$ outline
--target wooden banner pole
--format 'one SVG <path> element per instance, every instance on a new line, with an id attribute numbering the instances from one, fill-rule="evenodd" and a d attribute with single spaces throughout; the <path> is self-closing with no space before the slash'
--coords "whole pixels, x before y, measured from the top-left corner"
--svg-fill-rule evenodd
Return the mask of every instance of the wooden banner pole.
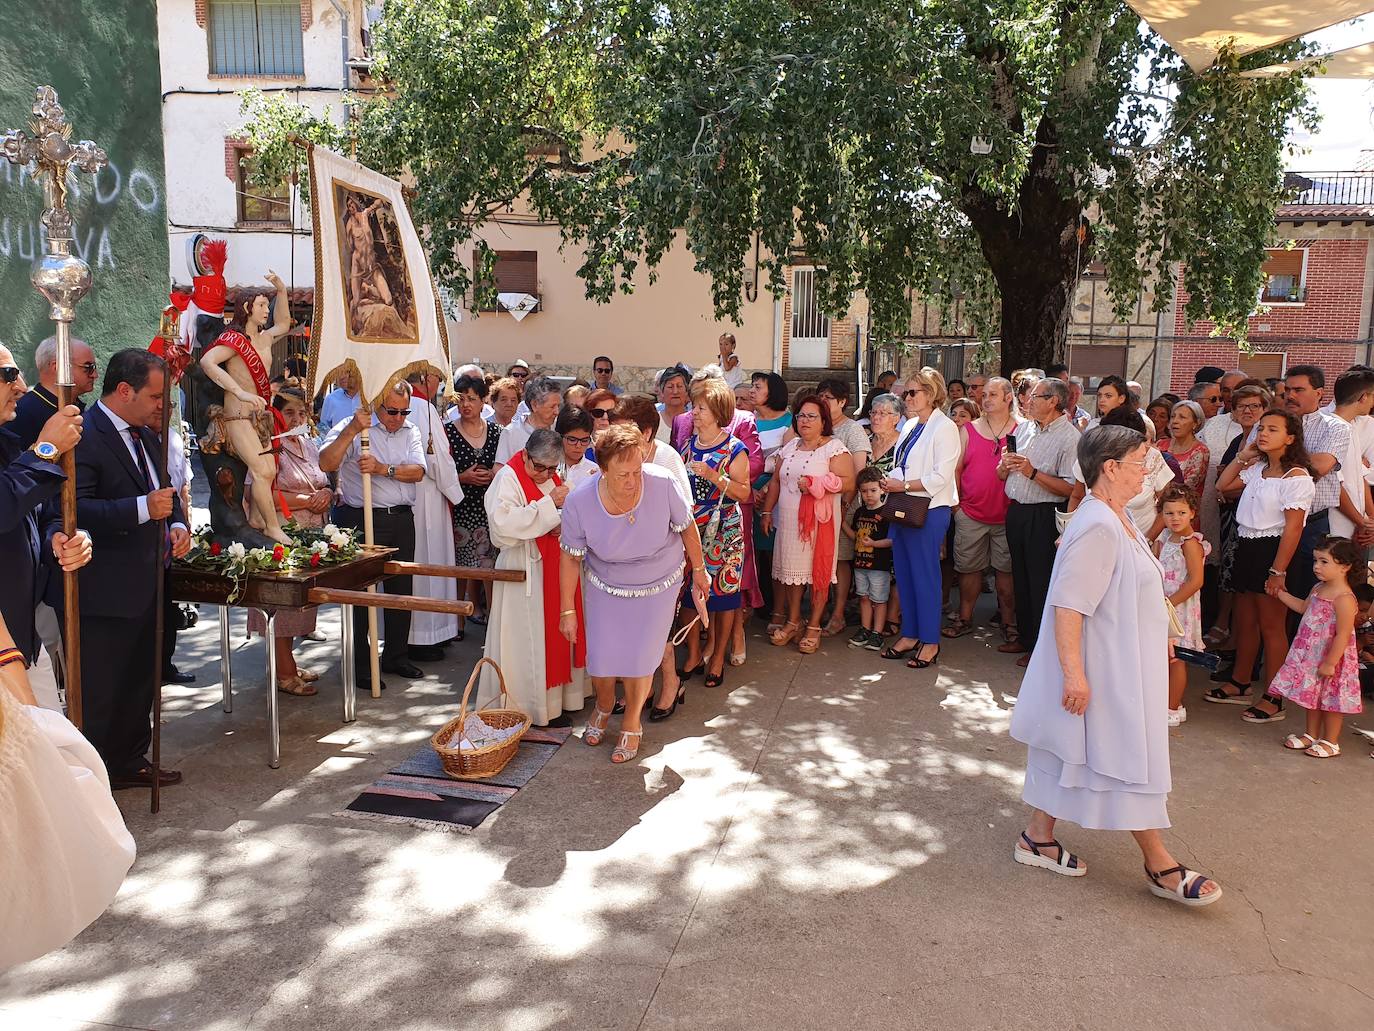
<path id="1" fill-rule="evenodd" d="M 378 645 L 378 633 L 379 623 L 376 606 L 367 606 L 369 666 L 371 681 L 371 694 L 373 698 L 381 698 L 381 681 Z M 362 473 L 364 540 L 367 545 L 374 545 L 374 524 L 372 506 L 372 492 L 371 473 Z M 361 456 L 370 455 L 370 426 L 361 430 L 359 438 Z M 368 587 L 369 592 L 376 593 L 377 589 L 375 584 Z"/>

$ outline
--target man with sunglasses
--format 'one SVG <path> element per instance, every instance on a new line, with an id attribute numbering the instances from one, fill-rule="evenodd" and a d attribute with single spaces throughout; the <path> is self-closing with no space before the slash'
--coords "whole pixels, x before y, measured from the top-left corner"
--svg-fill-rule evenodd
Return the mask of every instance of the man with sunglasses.
<path id="1" fill-rule="evenodd" d="M 46 422 L 59 410 L 58 395 L 57 345 L 55 337 L 50 336 L 41 342 L 35 350 L 34 362 L 38 372 L 38 384 L 19 398 L 13 421 L 7 426 L 18 438 L 21 448 L 30 448 L 39 438 L 39 434 Z M 71 341 L 71 375 L 74 385 L 74 403 L 79 412 L 85 410 L 85 402 L 80 398 L 94 389 L 98 367 L 91 348 L 85 341 L 73 337 Z"/>
<path id="2" fill-rule="evenodd" d="M 401 379 L 387 392 L 374 415 L 361 405 L 351 418 L 335 426 L 326 437 L 318 458 L 322 472 L 337 472 L 342 503 L 335 508 L 335 520 L 339 525 L 359 529 L 363 528 L 363 473 L 371 474 L 374 544 L 397 548 L 396 560 L 414 561 L 417 530 L 413 510 L 419 484 L 426 474 L 425 448 L 421 432 L 408 419 L 412 393 L 409 383 Z M 414 680 L 425 674 L 409 660 L 408 647 L 412 618 L 408 610 L 384 609 L 381 614 L 384 645 L 381 650 L 381 670 Z M 371 691 L 366 609 L 360 605 L 354 608 L 355 654 L 358 687 Z M 385 593 L 412 595 L 412 576 L 398 576 L 385 579 L 379 588 Z M 370 426 L 368 454 L 362 454 L 360 431 Z"/>
<path id="3" fill-rule="evenodd" d="M 623 394 L 624 388 L 614 384 L 612 381 L 614 377 L 614 364 L 608 356 L 599 356 L 594 359 L 593 366 L 594 385 L 596 389 L 606 390 L 617 397 Z"/>
<path id="4" fill-rule="evenodd" d="M 12 431 L 17 405 L 28 395 L 28 388 L 11 352 L 0 344 L 0 555 L 4 556 L 4 576 L 0 578 L 0 612 L 27 667 L 39 660 L 40 644 L 56 655 L 61 635 L 40 632 L 36 614 L 42 601 L 53 596 L 58 573 L 44 553 L 43 540 L 51 534 L 53 552 L 64 569 L 75 569 L 89 562 L 92 553 L 89 536 L 81 531 L 69 545 L 61 530 L 59 495 L 65 478 L 57 463 L 61 455 L 75 447 L 81 436 L 82 417 L 74 406 L 51 412 L 29 445 L 23 446 Z M 39 692 L 45 703 L 56 705 L 55 686 L 50 694 Z"/>

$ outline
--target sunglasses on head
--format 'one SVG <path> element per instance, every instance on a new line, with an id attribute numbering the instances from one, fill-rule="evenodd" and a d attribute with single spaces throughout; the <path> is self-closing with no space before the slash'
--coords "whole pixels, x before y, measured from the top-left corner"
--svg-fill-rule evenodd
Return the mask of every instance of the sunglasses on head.
<path id="1" fill-rule="evenodd" d="M 609 419 L 615 410 L 614 406 L 609 408 L 595 408 L 591 409 L 591 413 L 595 419 Z"/>
<path id="2" fill-rule="evenodd" d="M 18 366 L 9 365 L 0 367 L 0 382 L 7 384 L 13 384 L 21 377 L 21 370 Z"/>
<path id="3" fill-rule="evenodd" d="M 381 413 L 394 417 L 408 414 L 408 409 L 393 408 L 385 406 L 380 406 L 378 410 Z"/>

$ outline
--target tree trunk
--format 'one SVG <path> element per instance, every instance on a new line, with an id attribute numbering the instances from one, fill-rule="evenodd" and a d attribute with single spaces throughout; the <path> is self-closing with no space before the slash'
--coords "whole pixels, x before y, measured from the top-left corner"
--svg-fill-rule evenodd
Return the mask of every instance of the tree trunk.
<path id="1" fill-rule="evenodd" d="M 1077 282 L 1090 252 L 1091 235 L 1077 198 L 1066 194 L 1048 165 L 1058 133 L 1048 120 L 1042 120 L 1037 133 L 1041 146 L 1037 146 L 1022 183 L 1016 208 L 1008 211 L 974 185 L 964 187 L 959 205 L 971 222 L 1002 298 L 1001 375 L 1026 367 L 1044 368 L 1050 363 L 1067 360 L 1067 328 Z"/>

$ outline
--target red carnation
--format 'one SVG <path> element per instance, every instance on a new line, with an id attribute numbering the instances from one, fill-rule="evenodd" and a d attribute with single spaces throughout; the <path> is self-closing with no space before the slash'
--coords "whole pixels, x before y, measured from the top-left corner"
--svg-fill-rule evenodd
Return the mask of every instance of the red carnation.
<path id="1" fill-rule="evenodd" d="M 309 564 L 312 568 L 320 566 L 321 561 L 321 555 L 318 553 L 312 553 L 309 560 Z"/>
<path id="2" fill-rule="evenodd" d="M 211 543 L 209 549 L 209 554 L 212 556 L 219 556 L 222 552 L 223 548 L 220 542 L 216 541 Z"/>
<path id="3" fill-rule="evenodd" d="M 286 551 L 283 545 L 279 544 L 274 547 L 272 554 L 273 560 L 279 562 L 285 558 Z"/>

